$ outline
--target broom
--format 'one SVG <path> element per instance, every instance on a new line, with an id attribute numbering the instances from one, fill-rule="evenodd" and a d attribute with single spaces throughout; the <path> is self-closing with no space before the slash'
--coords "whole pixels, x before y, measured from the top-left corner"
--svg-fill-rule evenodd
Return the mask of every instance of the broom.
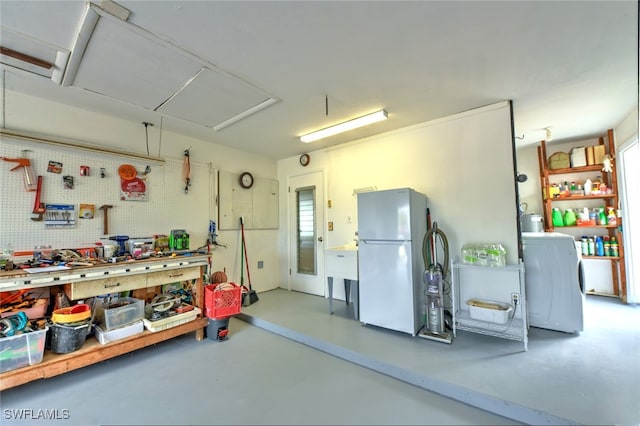
<path id="1" fill-rule="evenodd" d="M 249 306 L 259 300 L 258 296 L 255 290 L 252 289 L 251 279 L 250 276 L 249 263 L 247 253 L 245 237 L 244 228 L 244 218 L 240 217 L 242 237 L 242 247 L 244 251 L 244 258 L 247 271 L 247 276 L 249 292 L 245 296 L 243 302 L 243 306 Z"/>

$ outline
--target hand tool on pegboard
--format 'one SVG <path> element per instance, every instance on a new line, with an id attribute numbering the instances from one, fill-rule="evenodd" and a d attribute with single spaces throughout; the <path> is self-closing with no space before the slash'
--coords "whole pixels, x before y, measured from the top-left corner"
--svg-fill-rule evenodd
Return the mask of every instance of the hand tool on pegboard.
<path id="1" fill-rule="evenodd" d="M 35 176 L 31 164 L 30 160 L 26 156 L 27 149 L 22 151 L 24 157 L 20 158 L 16 158 L 0 157 L 3 161 L 12 162 L 18 163 L 18 165 L 10 169 L 10 171 L 14 171 L 22 168 L 24 188 L 28 192 L 32 192 L 37 190 Z"/>
<path id="2" fill-rule="evenodd" d="M 45 205 L 41 200 L 42 193 L 43 177 L 38 175 L 37 182 L 37 186 L 35 199 L 34 206 L 32 213 L 38 215 L 37 217 L 31 217 L 31 220 L 36 221 L 42 221 L 44 214 L 46 210 Z"/>
<path id="3" fill-rule="evenodd" d="M 99 209 L 99 210 L 103 210 L 104 215 L 103 220 L 104 220 L 104 224 L 103 235 L 108 235 L 108 209 L 113 208 L 113 206 L 111 205 L 102 205 Z"/>
<path id="4" fill-rule="evenodd" d="M 191 172 L 190 161 L 190 149 L 184 150 L 184 156 L 182 172 L 182 176 L 185 181 L 185 185 L 184 190 L 185 194 L 188 194 L 191 184 L 191 180 L 190 176 Z"/>

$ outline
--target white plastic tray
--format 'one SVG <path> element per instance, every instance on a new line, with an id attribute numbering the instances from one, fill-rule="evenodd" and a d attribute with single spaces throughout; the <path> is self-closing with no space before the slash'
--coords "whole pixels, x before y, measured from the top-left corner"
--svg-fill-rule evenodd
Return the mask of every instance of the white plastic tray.
<path id="1" fill-rule="evenodd" d="M 508 320 L 509 316 L 513 309 L 513 305 L 505 303 L 485 300 L 477 299 L 472 299 L 466 302 L 469 309 L 470 317 L 473 319 L 499 324 L 505 324 Z M 470 304 L 473 300 L 499 305 L 500 309 L 495 309 L 476 306 Z"/>
<path id="2" fill-rule="evenodd" d="M 99 343 L 103 345 L 107 344 L 107 343 L 123 339 L 144 332 L 144 326 L 142 320 L 139 320 L 129 325 L 111 330 L 105 331 L 98 325 L 95 326 L 95 336 Z"/>
<path id="3" fill-rule="evenodd" d="M 200 315 L 201 311 L 199 308 L 195 307 L 193 310 L 180 314 L 163 319 L 155 321 L 151 321 L 147 319 L 143 319 L 144 327 L 151 332 L 155 332 L 164 330 L 180 325 L 187 323 L 194 320 Z"/>

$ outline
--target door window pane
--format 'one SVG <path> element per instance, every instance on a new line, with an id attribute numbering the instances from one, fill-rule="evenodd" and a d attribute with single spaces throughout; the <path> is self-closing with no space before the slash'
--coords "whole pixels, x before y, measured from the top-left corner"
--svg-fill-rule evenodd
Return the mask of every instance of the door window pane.
<path id="1" fill-rule="evenodd" d="M 309 187 L 305 188 L 300 188 L 296 189 L 297 218 L 297 273 L 315 275 L 316 271 L 315 216 L 315 187 Z"/>

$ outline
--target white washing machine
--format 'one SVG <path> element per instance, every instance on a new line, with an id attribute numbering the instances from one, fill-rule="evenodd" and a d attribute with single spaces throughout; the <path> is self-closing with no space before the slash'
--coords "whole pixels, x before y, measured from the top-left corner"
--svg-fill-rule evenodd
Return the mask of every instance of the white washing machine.
<path id="1" fill-rule="evenodd" d="M 529 322 L 530 326 L 571 333 L 581 332 L 584 327 L 584 305 L 586 298 L 581 269 L 581 252 L 577 247 L 573 236 L 555 232 L 551 233 L 536 233 L 522 232 L 523 254 L 525 269 L 525 283 Z"/>

